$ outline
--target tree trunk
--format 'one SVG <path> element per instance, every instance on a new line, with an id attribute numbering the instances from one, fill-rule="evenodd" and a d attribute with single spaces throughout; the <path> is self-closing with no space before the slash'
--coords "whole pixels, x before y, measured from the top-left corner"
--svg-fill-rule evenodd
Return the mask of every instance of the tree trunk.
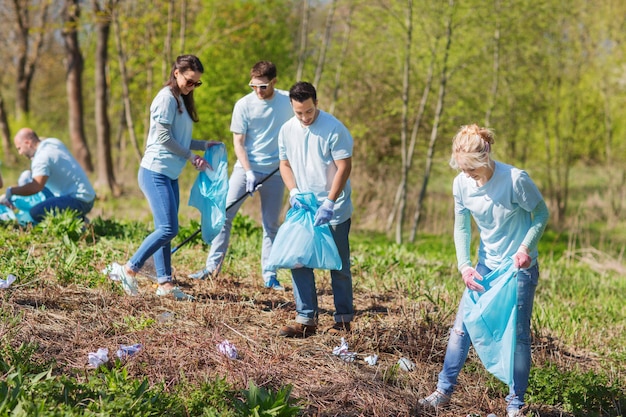
<path id="1" fill-rule="evenodd" d="M 332 100 L 329 107 L 329 113 L 332 114 L 334 113 L 336 102 L 337 102 L 341 85 L 341 75 L 343 67 L 349 44 L 352 27 L 352 16 L 354 8 L 354 5 L 351 5 L 349 9 L 346 21 L 346 25 L 345 32 L 341 49 L 341 54 L 338 59 L 337 70 L 336 68 L 335 76 L 333 92 L 332 96 Z"/>
<path id="2" fill-rule="evenodd" d="M 111 153 L 110 124 L 107 111 L 108 99 L 107 101 L 108 89 L 106 74 L 106 69 L 108 61 L 108 41 L 110 30 L 111 14 L 112 2 L 105 2 L 105 6 L 101 7 L 97 0 L 93 0 L 93 4 L 96 20 L 96 45 L 95 68 L 95 114 L 98 158 L 97 179 L 96 184 L 102 187 L 107 186 L 112 193 L 116 195 L 116 187 Z"/>
<path id="3" fill-rule="evenodd" d="M 296 77 L 296 81 L 301 81 L 302 79 L 306 57 L 307 40 L 308 30 L 309 8 L 308 0 L 302 0 L 302 18 L 300 30 L 300 41 L 298 55 L 298 59 Z"/>
<path id="4" fill-rule="evenodd" d="M 398 219 L 396 223 L 395 240 L 397 244 L 402 244 L 402 229 L 406 204 L 406 191 L 407 187 L 409 162 L 407 143 L 408 125 L 408 108 L 410 92 L 410 69 L 411 55 L 412 33 L 412 20 L 413 0 L 407 0 L 406 30 L 405 55 L 403 74 L 402 103 L 401 128 L 400 136 L 401 138 L 401 183 L 400 181 L 401 196 L 398 211 Z"/>
<path id="5" fill-rule="evenodd" d="M 94 170 L 90 152 L 85 137 L 83 111 L 82 80 L 82 74 L 84 69 L 82 51 L 81 53 L 78 37 L 77 27 L 80 14 L 80 7 L 79 0 L 66 0 L 64 3 L 63 15 L 64 25 L 62 33 L 66 54 L 66 86 L 68 105 L 68 112 L 69 134 L 73 152 L 75 157 L 86 172 L 90 173 Z"/>
<path id="6" fill-rule="evenodd" d="M 7 114 L 5 109 L 3 97 L 0 94 L 0 135 L 2 143 L 3 153 L 5 162 L 12 164 L 16 163 L 17 159 L 12 151 L 13 147 L 12 143 Z"/>
<path id="7" fill-rule="evenodd" d="M 436 60 L 436 49 L 432 50 L 431 60 L 424 88 L 420 102 L 417 114 L 414 121 L 411 133 L 411 137 L 408 154 L 408 171 L 410 171 L 415 153 L 415 147 L 417 142 L 417 138 L 419 130 L 425 110 L 426 105 L 432 86 L 434 71 Z M 393 207 L 388 216 L 386 229 L 388 233 L 392 227 L 399 209 L 402 198 L 407 198 L 402 195 L 404 189 L 403 184 L 399 184 L 396 193 L 394 200 Z"/>
<path id="8" fill-rule="evenodd" d="M 126 56 L 124 50 L 124 46 L 122 43 L 119 24 L 117 17 L 117 13 L 113 16 L 114 34 L 115 42 L 118 53 L 118 62 L 120 70 L 121 83 L 122 87 L 122 98 L 124 106 L 125 124 L 128 129 L 130 140 L 138 163 L 140 163 L 142 156 L 137 140 L 131 108 L 131 103 L 129 89 L 129 81 L 128 72 L 126 66 Z"/>
<path id="9" fill-rule="evenodd" d="M 337 0 L 332 0 L 330 6 L 327 17 L 324 35 L 317 65 L 316 68 L 313 84 L 318 89 L 321 78 L 325 62 L 326 53 L 332 36 L 332 32 L 334 16 Z"/>
<path id="10" fill-rule="evenodd" d="M 410 242 L 414 242 L 416 235 L 422 209 L 423 203 L 425 199 L 430 175 L 432 167 L 435 146 L 438 136 L 438 127 L 440 123 L 444 109 L 444 102 L 448 77 L 447 65 L 452 41 L 452 17 L 454 5 L 454 0 L 449 0 L 450 10 L 446 26 L 446 35 L 447 39 L 442 67 L 437 104 L 427 153 L 426 163 L 422 186 L 419 195 L 415 211 L 413 224 L 410 236 Z"/>
<path id="11" fill-rule="evenodd" d="M 499 0 L 495 0 L 495 27 L 493 39 L 494 44 L 493 57 L 493 76 L 490 94 L 490 101 L 485 114 L 485 126 L 488 127 L 490 126 L 491 115 L 495 107 L 499 84 L 500 54 L 500 7 Z"/>
<path id="12" fill-rule="evenodd" d="M 16 120 L 27 123 L 30 110 L 30 91 L 32 81 L 43 43 L 45 32 L 44 27 L 47 21 L 47 14 L 50 2 L 42 2 L 40 10 L 38 26 L 30 16 L 31 9 L 27 1 L 22 1 L 14 0 L 13 3 L 15 7 L 15 23 L 17 28 L 16 35 L 17 39 L 15 40 L 17 47 L 15 60 L 16 64 Z"/>

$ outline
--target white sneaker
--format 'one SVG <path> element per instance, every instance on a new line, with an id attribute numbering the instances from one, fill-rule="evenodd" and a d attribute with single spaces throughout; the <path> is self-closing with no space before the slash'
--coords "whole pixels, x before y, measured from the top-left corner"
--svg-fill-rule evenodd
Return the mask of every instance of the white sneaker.
<path id="1" fill-rule="evenodd" d="M 507 410 L 507 417 L 523 417 L 524 415 L 520 409 L 511 409 Z"/>
<path id="2" fill-rule="evenodd" d="M 426 407 L 433 408 L 435 409 L 445 407 L 449 405 L 451 397 L 443 393 L 438 390 L 436 390 L 425 398 L 419 400 L 418 402 L 421 406 Z"/>
<path id="3" fill-rule="evenodd" d="M 115 262 L 106 267 L 103 272 L 108 275 L 110 279 L 116 281 L 120 281 L 124 290 L 128 295 L 132 296 L 136 296 L 138 293 L 138 284 L 136 278 L 126 273 L 125 267 Z"/>
<path id="4" fill-rule="evenodd" d="M 195 298 L 192 296 L 185 293 L 177 286 L 174 287 L 168 290 L 163 288 L 162 286 L 157 287 L 156 296 L 167 296 L 171 295 L 175 300 L 180 301 L 193 301 Z"/>

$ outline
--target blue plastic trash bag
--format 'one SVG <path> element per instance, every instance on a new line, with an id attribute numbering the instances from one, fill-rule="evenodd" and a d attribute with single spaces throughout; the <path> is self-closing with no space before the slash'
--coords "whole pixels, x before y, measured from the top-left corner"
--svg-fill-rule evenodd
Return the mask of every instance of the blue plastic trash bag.
<path id="1" fill-rule="evenodd" d="M 319 204 L 314 194 L 309 192 L 296 194 L 296 198 L 302 207 L 297 208 L 293 207 L 288 211 L 284 222 L 280 227 L 273 243 L 271 252 L 265 270 L 274 271 L 281 268 L 292 269 L 304 267 L 319 269 L 338 270 L 342 269 L 342 263 L 328 223 L 314 228 L 314 217 Z"/>
<path id="2" fill-rule="evenodd" d="M 51 196 L 50 190 L 44 189 L 44 191 L 28 196 L 12 196 L 12 202 L 18 210 L 16 216 L 19 223 L 23 226 L 30 223 L 33 223 L 34 221 L 30 214 L 30 210 L 35 206 L 46 200 L 47 196 Z"/>
<path id="3" fill-rule="evenodd" d="M 15 221 L 16 219 L 15 213 L 14 213 L 12 209 L 4 205 L 0 205 L 0 221 Z"/>
<path id="4" fill-rule="evenodd" d="M 486 369 L 503 382 L 509 386 L 513 384 L 514 356 L 516 344 L 517 306 L 517 288 L 516 269 L 513 265 L 512 260 L 508 259 L 499 268 L 486 275 L 480 283 L 486 290 L 481 293 L 466 289 L 463 295 L 464 315 L 464 323 L 476 351 Z"/>
<path id="5" fill-rule="evenodd" d="M 199 173 L 191 189 L 188 205 L 197 208 L 201 214 L 201 223 L 202 237 L 205 242 L 210 244 L 213 239 L 221 230 L 225 221 L 225 210 L 228 187 L 227 159 L 226 150 L 224 144 L 219 144 L 209 147 L 205 152 L 204 157 L 209 163 L 213 169 L 204 171 Z"/>

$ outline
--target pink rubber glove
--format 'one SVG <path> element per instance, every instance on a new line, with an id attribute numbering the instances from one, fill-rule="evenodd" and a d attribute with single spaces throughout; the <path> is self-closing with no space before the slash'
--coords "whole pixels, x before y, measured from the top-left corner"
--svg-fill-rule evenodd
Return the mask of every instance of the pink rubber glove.
<path id="1" fill-rule="evenodd" d="M 201 171 L 208 169 L 212 171 L 213 170 L 209 163 L 203 158 L 195 154 L 191 154 L 193 155 L 189 158 L 189 160 L 195 168 L 196 170 Z"/>
<path id="2" fill-rule="evenodd" d="M 526 268 L 530 267 L 532 259 L 529 255 L 522 251 L 518 251 L 513 257 L 514 262 L 514 266 L 517 268 Z"/>
<path id="3" fill-rule="evenodd" d="M 468 289 L 475 291 L 482 292 L 484 291 L 484 287 L 477 283 L 475 280 L 481 281 L 484 278 L 473 268 L 468 266 L 462 270 L 462 277 Z"/>

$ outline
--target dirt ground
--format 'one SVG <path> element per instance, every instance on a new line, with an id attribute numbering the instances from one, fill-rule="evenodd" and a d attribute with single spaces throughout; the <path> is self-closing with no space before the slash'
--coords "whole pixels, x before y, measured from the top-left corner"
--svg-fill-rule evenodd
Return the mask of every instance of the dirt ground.
<path id="1" fill-rule="evenodd" d="M 35 342 L 40 346 L 36 358 L 56 361 L 60 372 L 81 375 L 88 367 L 88 354 L 106 346 L 111 358 L 121 344 L 142 343 L 143 349 L 125 364 L 130 374 L 169 387 L 180 383 L 182 374 L 187 381 L 203 381 L 216 375 L 224 377 L 237 388 L 245 388 L 250 378 L 258 385 L 275 388 L 292 383 L 292 396 L 300 400 L 306 416 L 465 416 L 471 413 L 504 415 L 506 405 L 503 397 L 492 388 L 494 382 L 483 372 L 462 372 L 451 406 L 444 412 L 430 413 L 417 405 L 418 399 L 432 392 L 443 360 L 449 323 L 422 320 L 435 305 L 409 301 L 400 293 L 355 293 L 356 317 L 351 334 L 346 337 L 350 351 L 357 354 L 355 362 L 347 363 L 333 354 L 333 348 L 340 345 L 342 339 L 321 332 L 306 339 L 295 340 L 277 337 L 278 327 L 293 320 L 295 314 L 291 284 L 287 283 L 285 292 L 264 289 L 261 282 L 222 275 L 214 280 L 194 281 L 179 276 L 178 285 L 198 298 L 193 302 L 178 302 L 157 297 L 150 280 L 141 280 L 141 293 L 136 297 L 126 296 L 113 281 L 110 288 L 91 289 L 74 286 L 59 286 L 42 279 L 37 289 L 15 286 L 4 298 L 2 308 L 15 314 L 22 313 L 23 319 L 17 329 L 10 330 L 0 327 L 0 336 L 11 330 L 14 343 Z M 332 296 L 327 279 L 319 279 L 320 330 L 332 325 Z M 534 358 L 538 360 L 573 357 L 553 342 L 536 340 Z M 216 349 L 216 344 L 228 339 L 238 350 L 238 359 L 230 359 Z M 541 416 L 566 416 L 559 409 L 532 404 L 528 409 Z M 408 372 L 394 365 L 403 357 L 415 363 L 415 370 Z M 363 360 L 371 354 L 378 354 L 378 361 L 373 367 Z M 473 352 L 466 367 L 482 367 Z"/>

